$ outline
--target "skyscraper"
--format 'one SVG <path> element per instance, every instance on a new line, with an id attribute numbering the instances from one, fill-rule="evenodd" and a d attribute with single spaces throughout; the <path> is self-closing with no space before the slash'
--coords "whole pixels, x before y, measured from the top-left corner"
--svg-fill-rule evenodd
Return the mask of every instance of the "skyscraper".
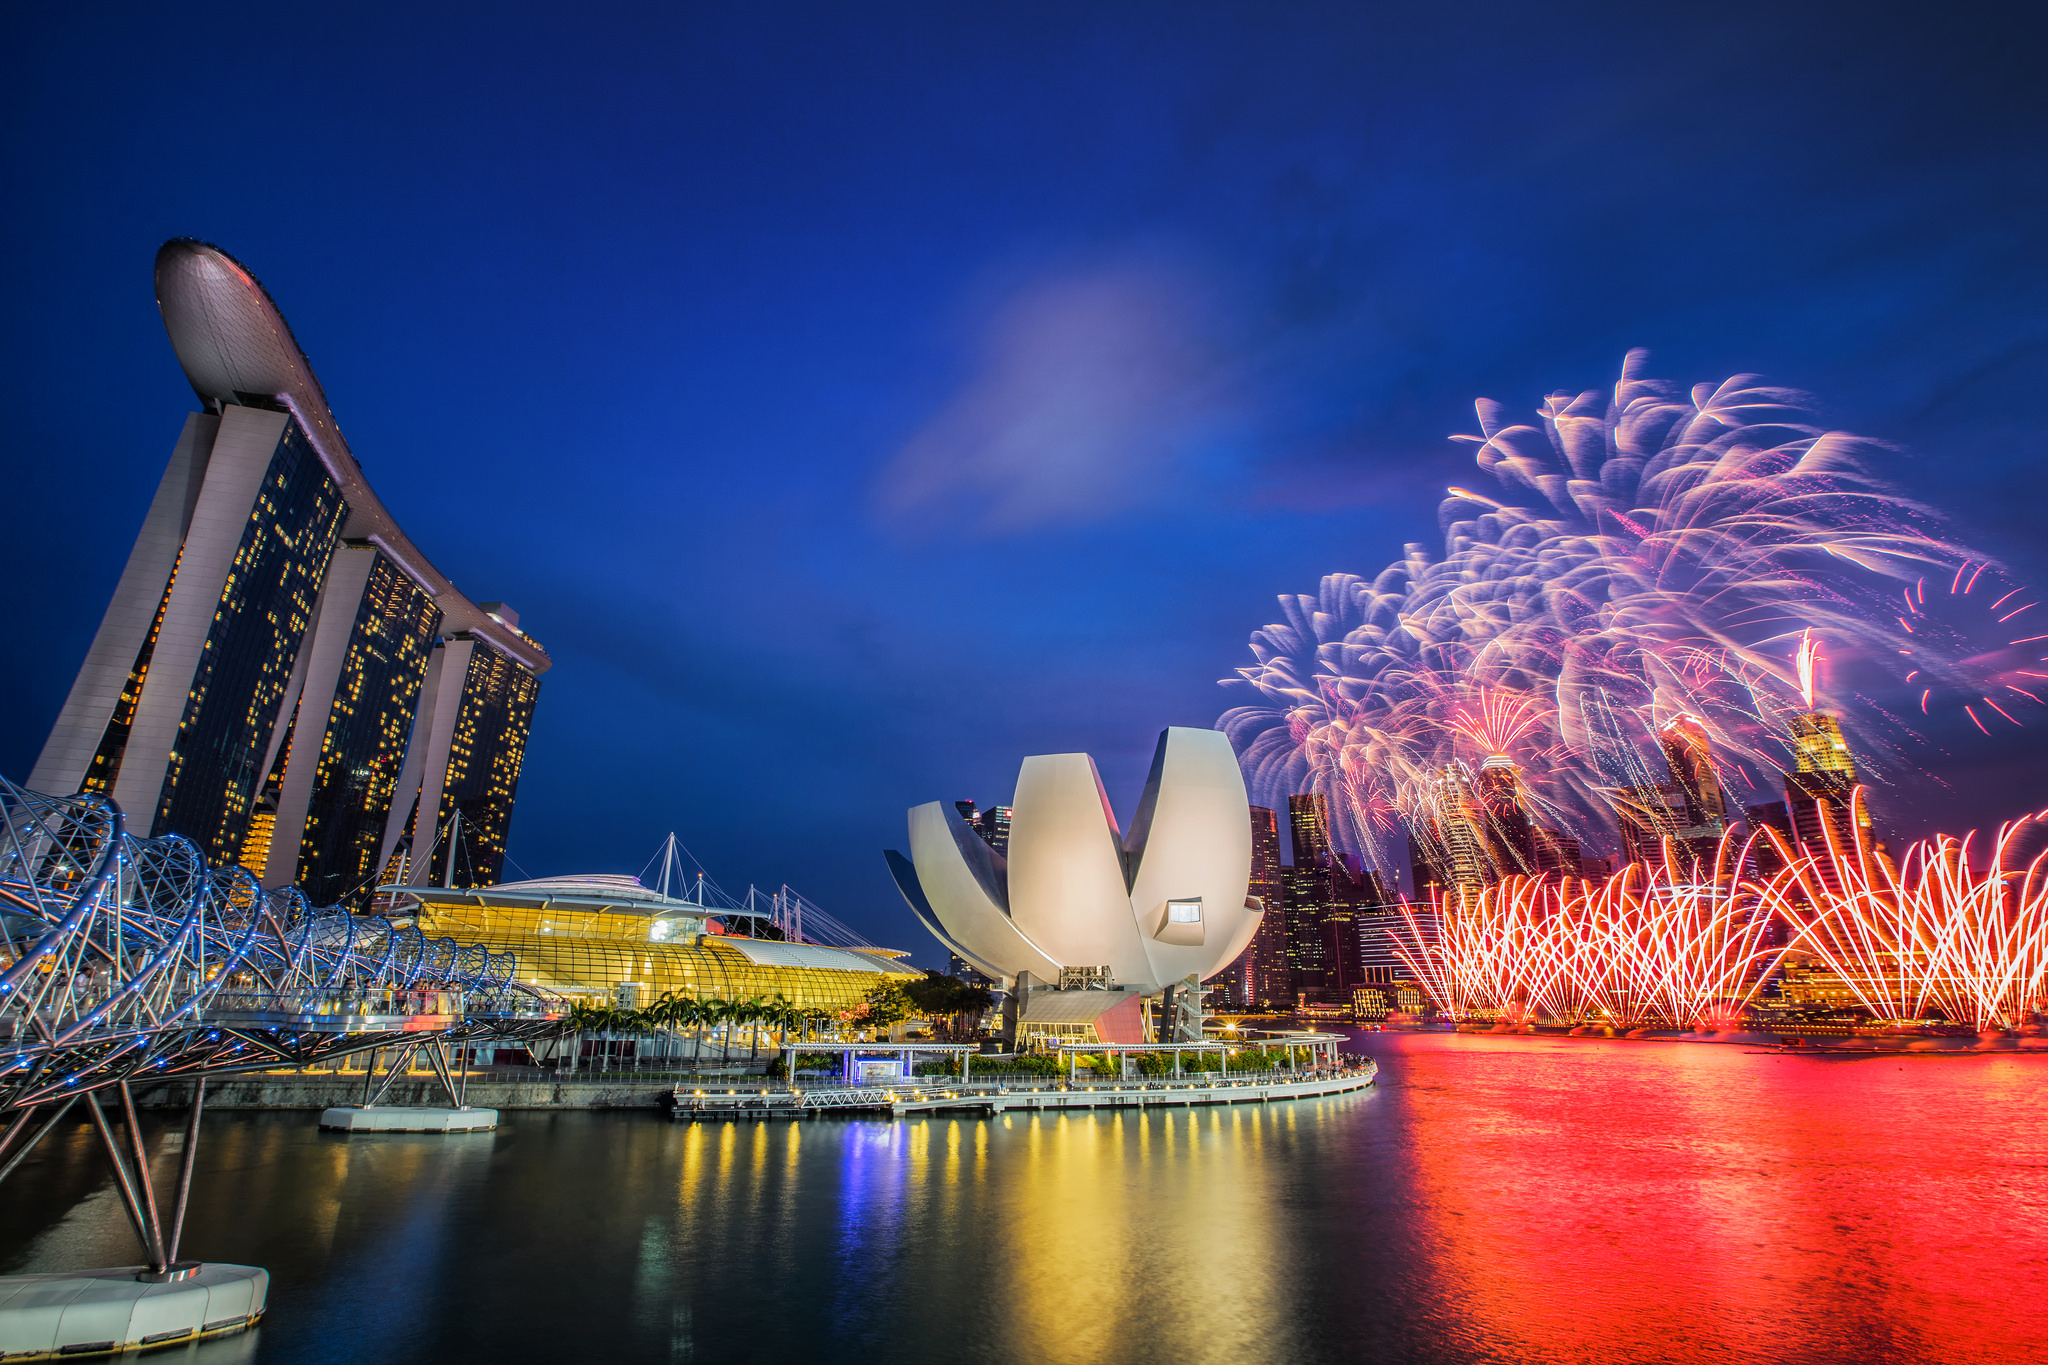
<path id="1" fill-rule="evenodd" d="M 1726 801 L 1713 761 L 1710 737 L 1701 718 L 1690 714 L 1680 714 L 1665 722 L 1660 729 L 1658 739 L 1682 801 L 1688 830 L 1712 831 L 1716 838 L 1725 827 Z"/>
<path id="2" fill-rule="evenodd" d="M 427 562 L 370 489 L 281 313 L 253 275 L 219 249 L 183 239 L 166 244 L 155 264 L 158 305 L 177 356 L 205 409 L 188 417 L 101 624 L 29 781 L 36 790 L 105 792 L 141 832 L 189 836 L 214 865 L 242 861 L 273 887 L 303 880 L 316 901 L 342 897 L 365 887 L 407 834 L 414 796 L 430 784 L 428 844 L 444 835 L 453 811 L 468 801 L 475 830 L 457 877 L 496 880 L 539 675 L 551 662 L 503 607 L 475 605 Z M 460 652 L 463 704 L 451 707 L 445 735 L 421 705 L 444 653 Z"/>
<path id="3" fill-rule="evenodd" d="M 1607 794 L 1615 810 L 1626 863 L 1661 864 L 1665 839 L 1679 838 L 1685 816 L 1683 801 L 1672 783 L 1656 783 L 1609 790 Z"/>
<path id="4" fill-rule="evenodd" d="M 1468 903 L 1498 878 L 1488 851 L 1488 822 L 1462 763 L 1443 765 L 1425 784 L 1422 809 L 1410 826 L 1410 861 L 1418 901 L 1426 903 L 1439 892 L 1454 902 Z"/>
<path id="5" fill-rule="evenodd" d="M 1290 831 L 1292 843 L 1293 863 L 1295 867 L 1327 867 L 1333 860 L 1327 801 L 1322 793 L 1312 792 L 1289 796 Z"/>
<path id="6" fill-rule="evenodd" d="M 1293 864 L 1282 869 L 1282 892 L 1292 987 L 1287 1004 L 1322 999 L 1326 988 L 1330 947 L 1323 925 L 1333 898 L 1332 858 L 1326 797 L 1313 792 L 1288 797 Z"/>
<path id="7" fill-rule="evenodd" d="M 1535 828 L 1532 840 L 1536 871 L 1551 875 L 1578 877 L 1584 875 L 1584 861 L 1580 841 L 1560 832 L 1544 828 Z"/>
<path id="8" fill-rule="evenodd" d="M 1249 1004 L 1262 1009 L 1283 1009 L 1293 1004 L 1292 966 L 1288 952 L 1288 927 L 1282 876 L 1283 870 L 1276 813 L 1268 808 L 1250 807 L 1253 847 L 1250 895 L 1259 897 L 1266 910 L 1247 953 L 1253 955 L 1248 976 Z"/>
<path id="9" fill-rule="evenodd" d="M 1867 807 L 1857 811 L 1860 817 L 1852 821 L 1852 797 L 1858 776 L 1855 761 L 1836 718 L 1822 711 L 1794 715 L 1789 726 L 1795 769 L 1785 774 L 1786 803 L 1794 836 L 1819 860 L 1820 877 L 1831 891 L 1841 891 L 1828 852 L 1830 838 L 1844 852 L 1853 851 L 1859 830 L 1868 844 L 1872 827 Z"/>
<path id="10" fill-rule="evenodd" d="M 971 799 L 955 800 L 954 805 L 964 821 L 998 854 L 1007 856 L 1012 810 L 1010 806 L 996 806 L 984 812 L 978 810 L 976 802 Z"/>
<path id="11" fill-rule="evenodd" d="M 996 806 L 983 813 L 979 818 L 978 827 L 983 837 L 997 853 L 1006 856 L 1008 851 L 1012 811 L 1011 806 Z"/>
<path id="12" fill-rule="evenodd" d="M 1473 787 L 1479 814 L 1483 817 L 1487 858 L 1495 877 L 1536 871 L 1535 828 L 1526 808 L 1519 767 L 1506 754 L 1493 754 L 1483 761 Z"/>
<path id="13" fill-rule="evenodd" d="M 1252 858 L 1248 894 L 1266 908 L 1254 937 L 1241 954 L 1209 981 L 1211 1005 L 1228 1009 L 1278 1009 L 1292 1003 L 1291 979 L 1286 947 L 1286 921 L 1282 902 L 1281 865 L 1277 819 L 1272 809 L 1249 807 L 1252 837 Z"/>

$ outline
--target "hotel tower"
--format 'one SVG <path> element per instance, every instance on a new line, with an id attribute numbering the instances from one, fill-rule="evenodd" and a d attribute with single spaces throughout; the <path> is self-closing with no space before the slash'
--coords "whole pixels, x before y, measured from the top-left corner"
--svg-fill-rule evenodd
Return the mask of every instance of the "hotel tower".
<path id="1" fill-rule="evenodd" d="M 187 417 L 108 608 L 28 783 L 40 792 L 102 792 L 117 801 L 133 833 L 190 837 L 212 865 L 240 862 L 271 887 L 299 884 L 317 905 L 359 896 L 389 867 L 396 879 L 473 886 L 498 882 L 529 725 L 548 656 L 502 602 L 472 602 L 424 557 L 373 492 L 336 424 L 319 383 L 278 308 L 250 272 L 219 248 L 179 239 L 162 247 L 154 269 L 158 304 L 174 350 L 204 409 Z"/>

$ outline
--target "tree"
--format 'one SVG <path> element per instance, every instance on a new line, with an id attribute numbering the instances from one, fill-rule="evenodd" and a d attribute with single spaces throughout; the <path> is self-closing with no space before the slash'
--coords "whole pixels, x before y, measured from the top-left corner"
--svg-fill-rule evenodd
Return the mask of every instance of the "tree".
<path id="1" fill-rule="evenodd" d="M 867 992 L 851 1015 L 856 1022 L 879 1029 L 884 1029 L 909 1017 L 915 1007 L 906 993 L 902 983 L 886 980 Z"/>
<path id="2" fill-rule="evenodd" d="M 953 1033 L 971 1034 L 979 1025 L 980 1017 L 993 1006 L 994 997 L 986 988 L 964 984 L 959 978 L 928 969 L 923 979 L 906 983 L 901 989 L 909 1002 L 928 1016 L 951 1015 Z"/>

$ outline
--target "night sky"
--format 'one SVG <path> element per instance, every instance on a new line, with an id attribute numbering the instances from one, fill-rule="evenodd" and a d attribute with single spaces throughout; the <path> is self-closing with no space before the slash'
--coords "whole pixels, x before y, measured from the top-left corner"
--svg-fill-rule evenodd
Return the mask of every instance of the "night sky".
<path id="1" fill-rule="evenodd" d="M 1547 392 L 1609 386 L 1626 347 L 1650 347 L 1654 373 L 1689 384 L 1747 371 L 1817 394 L 1826 422 L 1894 443 L 1887 473 L 2032 582 L 2048 581 L 2041 397 L 2048 378 L 2048 85 L 2035 6 L 1198 4 L 346 8 L 39 8 L 12 13 L 0 61 L 12 281 L 0 331 L 11 418 L 0 437 L 9 652 L 0 676 L 0 773 L 25 778 L 94 630 L 192 398 L 152 305 L 151 260 L 168 236 L 204 237 L 244 260 L 280 302 L 373 483 L 421 547 L 474 599 L 507 599 L 553 655 L 522 780 L 508 876 L 637 871 L 671 829 L 730 891 L 788 882 L 876 939 L 939 960 L 889 884 L 878 850 L 902 845 L 904 808 L 937 797 L 1005 801 L 1023 754 L 1088 749 L 1126 817 L 1161 726 L 1213 724 L 1250 631 L 1329 571 L 1377 572 L 1409 539 L 1433 542 L 1443 487 L 1478 477 L 1448 434 L 1472 430 L 1476 396 L 1526 412 Z M 2048 805 L 2048 720 L 2009 736 L 1944 735 L 1927 760 L 1949 785 L 1899 797 L 1892 819 L 1910 835 Z"/>

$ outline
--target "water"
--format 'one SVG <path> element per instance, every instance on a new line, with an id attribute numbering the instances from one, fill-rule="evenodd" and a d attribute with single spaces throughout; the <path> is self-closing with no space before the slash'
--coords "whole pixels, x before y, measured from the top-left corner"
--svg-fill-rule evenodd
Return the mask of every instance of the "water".
<path id="1" fill-rule="evenodd" d="M 788 1125 L 672 1125 L 649 1114 L 513 1114 L 495 1135 L 346 1137 L 318 1133 L 309 1114 L 209 1117 L 186 1253 L 271 1269 L 271 1316 L 255 1334 L 150 1357 L 198 1362 L 460 1362 L 469 1360 L 1111 1362 L 1498 1361 L 2016 1362 L 2048 1348 L 2048 1056 L 1827 1059 L 1759 1055 L 1725 1046 L 1369 1034 L 1384 1071 L 1377 1091 L 1320 1101 L 1155 1113 Z M 133 1242 L 84 1129 L 0 1186 L 0 1271 L 132 1262 Z"/>

